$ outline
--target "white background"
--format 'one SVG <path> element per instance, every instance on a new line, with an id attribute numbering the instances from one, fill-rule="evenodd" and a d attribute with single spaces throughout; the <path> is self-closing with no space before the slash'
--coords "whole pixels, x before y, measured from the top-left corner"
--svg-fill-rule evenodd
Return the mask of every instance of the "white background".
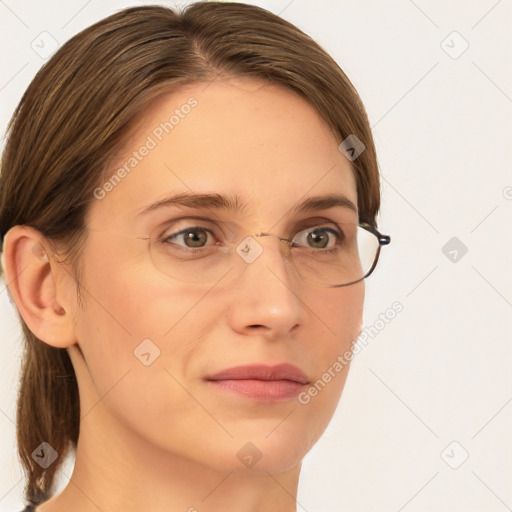
<path id="1" fill-rule="evenodd" d="M 344 0 L 332 1 L 275 0 L 255 2 L 292 22 L 316 39 L 339 63 L 359 91 L 368 110 L 378 150 L 382 180 L 383 206 L 379 226 L 392 237 L 392 244 L 384 249 L 377 272 L 368 279 L 364 326 L 370 326 L 398 300 L 404 310 L 381 329 L 355 359 L 338 410 L 322 439 L 305 459 L 298 496 L 300 512 L 374 511 L 389 512 L 464 511 L 499 512 L 512 509 L 512 384 L 511 359 L 512 306 L 511 237 L 512 205 L 511 141 L 512 111 L 511 1 Z M 2 132 L 23 92 L 44 61 L 30 46 L 45 30 L 60 44 L 87 26 L 121 8 L 143 2 L 84 0 L 52 1 L 0 0 L 0 128 Z M 0 283 L 0 510 L 19 511 L 22 507 L 22 474 L 15 452 L 15 405 L 21 342 L 16 316 L 7 296 L 4 283 Z M 469 249 L 464 256 L 459 248 L 455 263 L 441 249 L 454 236 Z M 450 468 L 461 462 L 465 450 L 470 456 L 458 469 Z M 466 45 L 467 51 L 454 58 Z"/>

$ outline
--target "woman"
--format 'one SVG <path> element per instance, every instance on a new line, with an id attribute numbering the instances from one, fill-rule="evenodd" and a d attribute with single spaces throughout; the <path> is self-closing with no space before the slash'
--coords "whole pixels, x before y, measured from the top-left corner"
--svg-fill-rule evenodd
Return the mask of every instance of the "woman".
<path id="1" fill-rule="evenodd" d="M 2 161 L 0 184 L 0 229 L 5 279 L 20 315 L 25 345 L 17 418 L 18 451 L 27 473 L 27 509 L 40 512 L 75 511 L 295 511 L 301 461 L 329 424 L 345 384 L 353 345 L 361 329 L 365 278 L 374 270 L 381 246 L 390 240 L 375 229 L 380 200 L 376 155 L 364 107 L 349 80 L 325 51 L 293 25 L 258 7 L 235 3 L 195 3 L 180 13 L 164 7 L 133 7 L 103 20 L 75 36 L 57 52 L 35 77 L 14 113 Z M 75 454 L 75 466 L 69 484 L 57 495 L 53 486 L 56 472 L 67 455 Z"/>

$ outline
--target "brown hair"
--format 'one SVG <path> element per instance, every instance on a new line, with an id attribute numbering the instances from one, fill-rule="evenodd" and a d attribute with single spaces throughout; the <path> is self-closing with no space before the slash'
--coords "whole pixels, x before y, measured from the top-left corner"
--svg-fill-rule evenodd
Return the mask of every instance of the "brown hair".
<path id="1" fill-rule="evenodd" d="M 128 126 L 152 99 L 186 85 L 214 80 L 219 75 L 253 77 L 283 85 L 299 93 L 312 104 L 331 128 L 339 142 L 354 133 L 367 148 L 352 164 L 356 179 L 360 219 L 374 224 L 380 204 L 379 176 L 373 140 L 364 107 L 354 87 L 333 59 L 312 39 L 290 23 L 259 7 L 239 3 L 217 2 L 197 2 L 179 12 L 159 6 L 129 8 L 100 21 L 72 38 L 41 68 L 24 94 L 11 119 L 1 164 L 0 185 L 0 240 L 13 225 L 29 225 L 40 231 L 49 240 L 64 244 L 65 253 L 75 264 L 84 238 L 84 220 L 88 207 L 94 199 L 93 192 L 110 160 L 126 139 Z M 20 316 L 24 337 L 24 350 L 17 409 L 17 438 L 19 455 L 27 475 L 25 495 L 29 502 L 38 503 L 50 497 L 54 487 L 54 477 L 66 455 L 76 448 L 80 423 L 79 393 L 74 370 L 66 349 L 54 348 L 35 337 Z M 55 463 L 43 470 L 30 455 L 45 440 L 60 454 Z"/>

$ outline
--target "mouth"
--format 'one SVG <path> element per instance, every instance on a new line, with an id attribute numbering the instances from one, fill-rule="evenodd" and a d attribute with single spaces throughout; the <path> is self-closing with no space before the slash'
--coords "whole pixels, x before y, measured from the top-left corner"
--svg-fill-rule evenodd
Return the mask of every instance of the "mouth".
<path id="1" fill-rule="evenodd" d="M 274 366 L 269 366 L 260 364 L 235 367 L 218 372 L 205 378 L 216 389 L 223 392 L 234 393 L 246 398 L 266 403 L 285 401 L 294 398 L 310 383 L 306 374 L 296 366 L 286 363 Z"/>

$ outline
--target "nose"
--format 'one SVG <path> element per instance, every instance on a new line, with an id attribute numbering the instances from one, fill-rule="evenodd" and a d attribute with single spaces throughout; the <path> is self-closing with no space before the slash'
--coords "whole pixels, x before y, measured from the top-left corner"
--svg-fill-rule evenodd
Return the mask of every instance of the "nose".
<path id="1" fill-rule="evenodd" d="M 278 339 L 288 336 L 306 321 L 306 309 L 301 297 L 304 287 L 300 279 L 290 265 L 289 259 L 284 256 L 286 249 L 277 237 L 269 236 L 253 238 L 249 242 L 251 251 L 261 252 L 256 259 L 239 262 L 243 269 L 236 281 L 233 291 L 235 295 L 230 309 L 229 320 L 232 328 L 237 332 L 248 335 L 262 335 L 271 339 Z"/>

